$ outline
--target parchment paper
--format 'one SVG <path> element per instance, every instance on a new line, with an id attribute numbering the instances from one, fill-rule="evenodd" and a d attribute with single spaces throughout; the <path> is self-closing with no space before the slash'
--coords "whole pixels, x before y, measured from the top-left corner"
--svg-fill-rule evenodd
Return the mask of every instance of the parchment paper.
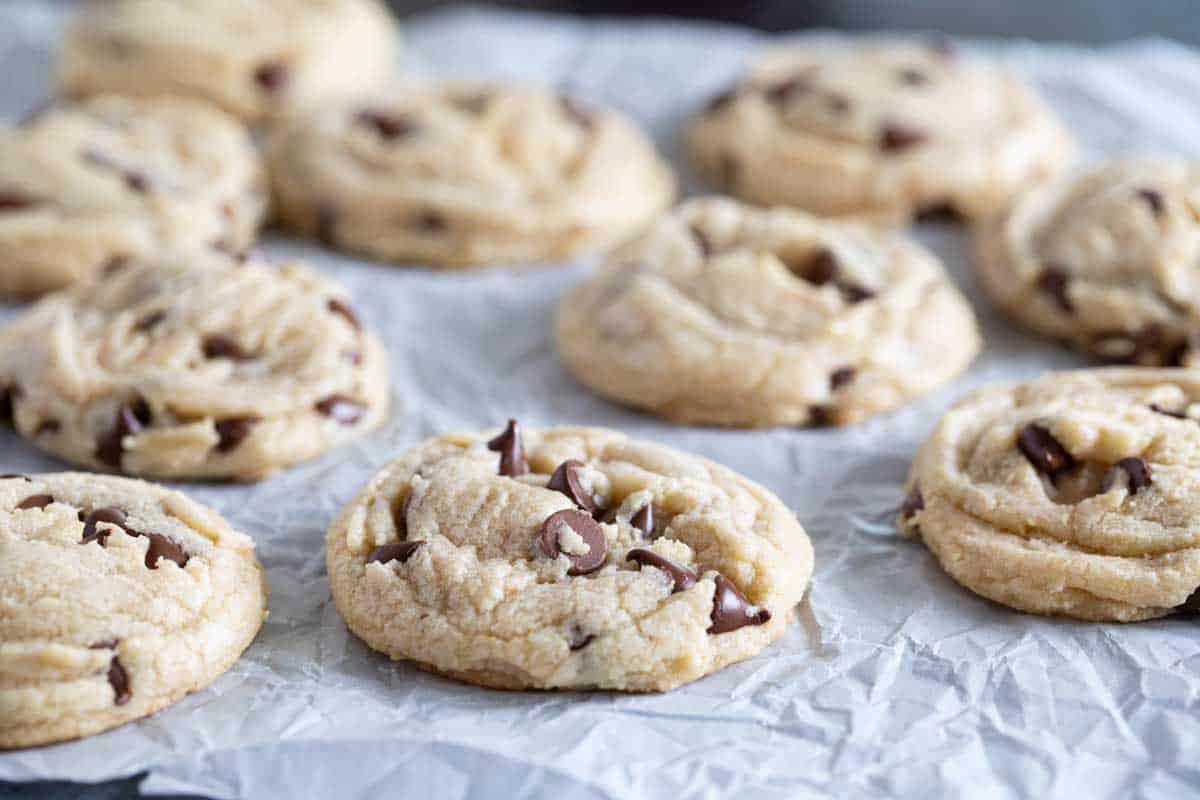
<path id="1" fill-rule="evenodd" d="M 183 486 L 255 537 L 272 586 L 271 617 L 243 659 L 222 680 L 153 717 L 80 742 L 0 755 L 0 779 L 104 779 L 150 769 L 146 790 L 196 792 L 218 797 L 661 798 L 688 797 L 1181 797 L 1200 784 L 1200 633 L 1193 622 L 1175 620 L 1126 626 L 1071 623 L 1017 614 L 975 597 L 946 578 L 923 547 L 896 537 L 890 523 L 910 456 L 946 406 L 974 386 L 1082 362 L 1010 327 L 987 305 L 969 271 L 967 238 L 957 229 L 931 227 L 918 233 L 944 257 L 979 312 L 988 347 L 968 376 L 937 395 L 851 430 L 742 432 L 675 427 L 611 405 L 574 384 L 556 358 L 551 325 L 554 303 L 589 265 L 523 274 L 502 270 L 460 276 L 374 264 L 275 238 L 267 250 L 302 253 L 351 287 L 363 319 L 382 332 L 389 349 L 396 412 L 379 434 L 256 486 Z M 760 656 L 664 696 L 502 692 L 460 685 L 378 657 L 347 633 L 330 600 L 323 559 L 323 532 L 337 510 L 380 465 L 432 432 L 498 424 L 511 414 L 530 425 L 572 422 L 608 425 L 712 457 L 769 486 L 794 508 L 814 540 L 818 561 L 811 590 L 787 636 Z M 664 22 L 632 24 L 467 9 L 433 14 L 406 25 L 410 60 L 428 72 L 526 80 L 558 87 L 631 113 L 650 129 L 680 170 L 679 124 L 707 95 L 731 80 L 763 37 L 736 28 Z M 1150 40 L 1096 51 L 1020 44 L 973 43 L 1036 80 L 1094 157 L 1131 148 L 1196 154 L 1200 148 L 1200 57 L 1177 44 Z M 22 0 L 0 6 L 0 114 L 14 119 L 44 94 L 60 11 Z M 2 471 L 54 470 L 64 467 L 7 432 L 0 433 Z"/>

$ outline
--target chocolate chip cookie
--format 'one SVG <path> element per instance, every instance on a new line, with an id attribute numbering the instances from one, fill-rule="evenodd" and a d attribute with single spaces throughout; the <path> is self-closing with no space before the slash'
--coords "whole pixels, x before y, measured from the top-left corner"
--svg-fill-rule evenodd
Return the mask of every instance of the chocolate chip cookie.
<path id="1" fill-rule="evenodd" d="M 1196 499 L 1200 494 L 1200 370 L 1109 368 L 1052 374 L 1025 384 L 993 386 L 969 396 L 945 415 L 914 461 L 899 522 L 902 531 L 920 536 L 952 578 L 978 594 L 1020 610 L 1090 620 L 1134 621 L 1200 610 L 1194 594 L 1200 585 L 1200 533 L 1195 529 Z"/>
<path id="2" fill-rule="evenodd" d="M 89 279 L 126 259 L 209 246 L 239 251 L 252 244 L 265 211 L 267 197 L 263 166 L 247 131 L 234 119 L 201 103 L 175 99 L 140 100 L 106 95 L 77 105 L 47 107 L 15 127 L 0 128 L 0 295 L 31 295 Z"/>
<path id="3" fill-rule="evenodd" d="M 131 479 L 70 473 L 0 477 L 0 707 L 0 749 L 32 746 L 90 735 L 152 713 L 211 683 L 232 666 L 258 632 L 267 612 L 267 586 L 250 538 L 232 529 L 219 515 L 176 492 Z"/>
<path id="4" fill-rule="evenodd" d="M 286 225 L 329 246 L 396 262 L 451 267 L 560 260 L 629 236 L 672 201 L 674 178 L 649 141 L 633 124 L 613 113 L 541 91 L 474 84 L 453 84 L 430 87 L 397 89 L 370 102 L 323 108 L 280 129 L 271 139 L 269 158 L 279 213 Z"/>
<path id="5" fill-rule="evenodd" d="M 107 92 L 144 96 L 186 95 L 204 99 L 243 119 L 257 121 L 359 93 L 388 79 L 396 64 L 399 34 L 383 3 L 374 0 L 120 0 L 97 0 L 87 3 L 68 28 L 57 73 L 62 92 L 72 97 Z"/>
<path id="6" fill-rule="evenodd" d="M 598 428 L 560 428 L 525 432 L 512 420 L 502 432 L 445 435 L 426 441 L 379 472 L 343 511 L 327 535 L 327 565 L 336 606 L 352 631 L 382 653 L 468 682 L 499 688 L 666 690 L 756 654 L 782 634 L 807 585 L 814 564 L 810 541 L 793 514 L 770 492 L 727 469 L 698 457 Z"/>
<path id="7" fill-rule="evenodd" d="M 937 42 L 869 38 L 839 42 L 815 42 L 770 51 L 739 84 L 713 98 L 689 127 L 688 146 L 695 165 L 728 192 L 755 203 L 791 205 L 828 216 L 853 215 L 900 223 L 921 215 L 975 217 L 993 210 L 1030 182 L 1058 172 L 1068 161 L 1073 148 L 1066 132 L 1034 92 L 1019 81 Z"/>
<path id="8" fill-rule="evenodd" d="M 1148 366 L 1194 366 L 1200 341 L 1200 280 L 1195 269 L 1200 259 L 1200 164 L 1177 159 L 1121 159 L 1029 190 L 1007 211 L 981 223 L 977 238 L 979 275 L 996 304 L 1022 324 L 1108 362 Z"/>
<path id="9" fill-rule="evenodd" d="M 295 262 L 278 266 L 212 251 L 197 251 L 172 260 L 126 265 L 99 281 L 47 297 L 0 332 L 0 420 L 6 418 L 34 445 L 85 467 L 163 478 L 225 478 L 254 480 L 349 441 L 383 420 L 388 403 L 385 355 L 378 339 L 364 329 L 343 289 Z"/>
<path id="10" fill-rule="evenodd" d="M 556 341 L 565 363 L 582 383 L 611 398 L 680 422 L 751 427 L 778 425 L 842 425 L 855 423 L 945 384 L 966 368 L 980 347 L 973 311 L 929 251 L 899 234 L 818 218 L 787 209 L 762 210 L 730 200 L 709 198 L 688 202 L 659 220 L 644 236 L 615 253 L 605 268 L 564 297 L 558 312 Z"/>

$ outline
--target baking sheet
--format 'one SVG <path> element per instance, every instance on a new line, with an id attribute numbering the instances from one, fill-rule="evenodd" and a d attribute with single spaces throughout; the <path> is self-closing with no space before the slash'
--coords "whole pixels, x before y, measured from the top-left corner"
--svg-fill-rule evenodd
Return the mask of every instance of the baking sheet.
<path id="1" fill-rule="evenodd" d="M 890 524 L 909 458 L 945 406 L 976 385 L 1079 364 L 1077 358 L 1009 328 L 987 305 L 968 270 L 968 243 L 960 231 L 929 226 L 918 235 L 941 254 L 979 312 L 988 347 L 968 376 L 945 391 L 851 430 L 742 432 L 675 427 L 611 405 L 574 384 L 555 357 L 551 321 L 555 302 L 589 265 L 526 274 L 501 270 L 466 276 L 391 268 L 277 239 L 267 241 L 271 253 L 301 253 L 352 288 L 361 315 L 389 345 L 396 411 L 377 435 L 255 486 L 183 486 L 255 537 L 272 586 L 271 618 L 240 663 L 213 685 L 149 719 L 79 742 L 0 755 L 0 779 L 96 781 L 150 769 L 145 790 L 253 798 L 420 796 L 447 798 L 890 797 L 1169 797 L 1189 794 L 1200 781 L 1200 631 L 1183 619 L 1119 627 L 1042 619 L 1006 611 L 956 587 L 921 546 L 895 537 Z M 377 656 L 346 632 L 334 609 L 324 571 L 323 532 L 337 510 L 379 466 L 435 431 L 496 425 L 513 414 L 529 426 L 569 422 L 608 425 L 717 459 L 773 489 L 797 512 L 817 547 L 813 585 L 786 637 L 758 657 L 664 696 L 497 692 L 460 685 Z M 427 72 L 523 80 L 558 87 L 637 116 L 681 169 L 678 125 L 706 96 L 733 78 L 764 37 L 736 28 L 700 24 L 587 21 L 468 8 L 423 16 L 407 26 L 410 60 Z M 1100 50 L 974 42 L 1035 80 L 1083 141 L 1089 158 L 1132 148 L 1197 154 L 1200 144 L 1200 56 L 1174 43 L 1148 40 Z M 17 0 L 0 5 L 0 116 L 14 120 L 44 95 L 61 8 Z M 0 434 L 2 472 L 62 469 L 7 431 Z"/>

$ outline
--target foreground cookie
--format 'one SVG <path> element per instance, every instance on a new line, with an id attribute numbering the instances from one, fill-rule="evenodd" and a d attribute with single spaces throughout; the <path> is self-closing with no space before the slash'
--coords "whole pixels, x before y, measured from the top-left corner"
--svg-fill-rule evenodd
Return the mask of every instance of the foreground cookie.
<path id="1" fill-rule="evenodd" d="M 394 261 L 450 267 L 557 260 L 625 238 L 671 202 L 675 180 L 644 134 L 623 118 L 541 91 L 460 84 L 437 87 L 398 89 L 374 103 L 327 108 L 297 120 L 272 137 L 269 158 L 279 213 L 284 223 L 331 246 Z"/>
<path id="2" fill-rule="evenodd" d="M 47 108 L 15 128 L 0 128 L 0 295 L 28 295 L 59 288 L 93 277 L 122 260 L 209 245 L 236 251 L 252 244 L 265 211 L 267 190 L 260 160 L 248 133 L 233 119 L 204 105 L 183 99 L 138 100 L 109 96 L 76 105 Z"/>
<path id="3" fill-rule="evenodd" d="M 1200 337 L 1200 284 L 1196 279 L 1196 266 L 1200 259 L 1200 165 L 1166 158 L 1111 162 L 1087 172 L 1030 190 L 1007 212 L 982 223 L 978 237 L 978 265 L 984 285 L 997 304 L 1017 320 L 1043 334 L 1067 342 L 1106 361 L 1147 366 L 1191 366 Z"/>
<path id="4" fill-rule="evenodd" d="M 0 749 L 38 745 L 90 735 L 148 715 L 207 685 L 228 670 L 254 638 L 267 613 L 267 587 L 251 541 L 210 510 L 173 491 L 130 479 L 64 473 L 0 478 L 0 696 Z"/>
<path id="5" fill-rule="evenodd" d="M 86 467 L 164 478 L 231 478 L 250 481 L 340 445 L 382 421 L 388 402 L 385 356 L 377 337 L 363 330 L 340 287 L 295 263 L 279 267 L 204 250 L 170 261 L 125 266 L 100 282 L 48 297 L 0 332 L 0 418 L 9 417 L 21 434 L 43 449 Z"/>
<path id="6" fill-rule="evenodd" d="M 704 459 L 597 428 L 558 428 L 523 434 L 513 421 L 503 433 L 448 435 L 428 440 L 377 474 L 332 526 L 327 539 L 327 562 L 334 599 L 351 630 L 381 652 L 472 683 L 499 688 L 666 690 L 754 655 L 782 634 L 812 572 L 812 548 L 796 517 L 771 493 L 729 470 Z"/>
<path id="7" fill-rule="evenodd" d="M 1195 527 L 1200 491 L 1200 370 L 1104 369 L 1052 374 L 1027 384 L 991 387 L 966 398 L 944 417 L 915 460 L 900 521 L 901 529 L 920 536 L 952 577 L 977 593 L 1020 610 L 1092 620 L 1133 621 L 1200 609 L 1192 593 L 1200 586 L 1200 536 Z"/>
<path id="8" fill-rule="evenodd" d="M 731 193 L 756 203 L 792 205 L 825 215 L 855 215 L 899 221 L 923 215 L 975 217 L 995 209 L 1030 182 L 1061 170 L 1073 150 L 1067 135 L 1040 99 L 1020 82 L 948 49 L 944 44 L 882 39 L 866 39 L 847 43 L 815 43 L 771 51 L 741 84 L 715 98 L 693 123 L 688 134 L 689 151 L 698 167 Z"/>
<path id="9" fill-rule="evenodd" d="M 973 313 L 932 254 L 903 236 L 820 219 L 785 209 L 761 210 L 729 200 L 705 199 L 687 203 L 659 221 L 645 236 L 614 254 L 608 266 L 566 296 L 558 312 L 557 341 L 562 358 L 582 383 L 614 399 L 682 422 L 739 426 L 851 424 L 941 386 L 964 370 L 980 348 Z"/>
<path id="10" fill-rule="evenodd" d="M 58 78 L 63 92 L 76 97 L 111 91 L 132 95 L 187 95 L 203 98 L 248 121 L 276 116 L 365 91 L 387 79 L 395 66 L 398 32 L 384 6 L 375 0 L 142 0 L 92 0 L 70 25 L 61 53 Z"/>

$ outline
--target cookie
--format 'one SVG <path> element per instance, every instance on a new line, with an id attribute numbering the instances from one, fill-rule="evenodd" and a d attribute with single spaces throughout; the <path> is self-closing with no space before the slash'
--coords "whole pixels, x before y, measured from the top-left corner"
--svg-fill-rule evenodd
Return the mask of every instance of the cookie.
<path id="1" fill-rule="evenodd" d="M 790 205 L 823 215 L 867 217 L 877 221 L 900 222 L 922 217 L 976 217 L 997 209 L 1028 183 L 1057 173 L 1069 162 L 1073 146 L 1065 130 L 1032 90 L 1014 78 L 947 48 L 943 43 L 871 38 L 841 42 L 814 42 L 770 51 L 739 84 L 715 97 L 691 124 L 686 138 L 694 165 L 729 193 L 763 205 Z"/>
<path id="2" fill-rule="evenodd" d="M 561 260 L 627 237 L 670 203 L 675 191 L 674 178 L 647 138 L 632 124 L 618 115 L 541 91 L 474 84 L 451 84 L 442 86 L 398 88 L 373 102 L 325 108 L 282 128 L 272 137 L 268 155 L 279 215 L 285 224 L 332 247 L 391 261 L 448 267 Z"/>
<path id="3" fill-rule="evenodd" d="M 327 565 L 336 606 L 352 631 L 377 651 L 468 682 L 496 688 L 667 690 L 756 654 L 782 635 L 812 573 L 813 555 L 809 539 L 791 511 L 766 489 L 711 461 L 604 429 L 563 427 L 523 433 L 512 420 L 503 432 L 446 435 L 427 440 L 379 472 L 343 511 L 327 535 Z"/>
<path id="4" fill-rule="evenodd" d="M 86 467 L 168 479 L 213 478 L 253 480 L 341 445 L 380 423 L 388 407 L 385 354 L 376 336 L 364 330 L 343 289 L 295 262 L 277 267 L 252 259 L 246 261 L 214 251 L 198 251 L 173 260 L 128 265 L 97 282 L 47 297 L 0 332 L 0 420 L 7 416 L 19 432 L 39 448 Z"/>
<path id="5" fill-rule="evenodd" d="M 128 258 L 149 257 L 209 245 L 237 251 L 252 244 L 266 209 L 267 193 L 262 163 L 248 133 L 239 123 L 213 108 L 192 101 L 171 99 L 143 100 L 105 96 L 76 105 L 48 107 L 15 127 L 0 128 L 0 295 L 31 295 L 85 281 Z"/>
<path id="6" fill-rule="evenodd" d="M 556 341 L 564 362 L 581 382 L 605 396 L 679 422 L 741 426 L 853 424 L 941 386 L 966 369 L 980 347 L 973 312 L 930 252 L 899 234 L 814 217 L 787 209 L 762 210 L 730 200 L 709 198 L 688 202 L 664 217 L 641 238 L 618 251 L 601 271 L 565 296 L 558 311 Z"/>
<path id="7" fill-rule="evenodd" d="M 954 580 L 982 596 L 1023 611 L 1101 621 L 1134 621 L 1200 610 L 1195 593 L 1200 584 L 1200 535 L 1195 526 L 1200 480 L 1200 370 L 1107 368 L 1051 374 L 1025 384 L 993 386 L 969 396 L 945 415 L 914 461 L 899 522 L 902 531 L 919 536 Z"/>
<path id="8" fill-rule="evenodd" d="M 1150 366 L 1192 366 L 1200 343 L 1200 283 L 1195 270 L 1200 258 L 1200 165 L 1182 159 L 1122 159 L 1028 190 L 1010 209 L 980 223 L 977 237 L 978 271 L 993 301 L 1014 319 L 1037 332 L 1069 344 L 1106 362 Z"/>
<path id="9" fill-rule="evenodd" d="M 360 93 L 387 80 L 396 64 L 399 33 L 384 5 L 376 0 L 157 0 L 93 0 L 79 13 L 68 28 L 58 64 L 58 82 L 63 94 L 77 97 L 109 92 L 141 96 L 184 95 L 203 99 L 251 122 L 275 118 L 309 107 Z"/>
<path id="10" fill-rule="evenodd" d="M 267 614 L 267 585 L 249 537 L 232 529 L 218 514 L 179 493 L 131 479 L 73 473 L 0 477 L 0 692 L 0 749 L 27 747 L 91 735 L 150 714 L 207 685 L 230 668 L 254 638 Z"/>

